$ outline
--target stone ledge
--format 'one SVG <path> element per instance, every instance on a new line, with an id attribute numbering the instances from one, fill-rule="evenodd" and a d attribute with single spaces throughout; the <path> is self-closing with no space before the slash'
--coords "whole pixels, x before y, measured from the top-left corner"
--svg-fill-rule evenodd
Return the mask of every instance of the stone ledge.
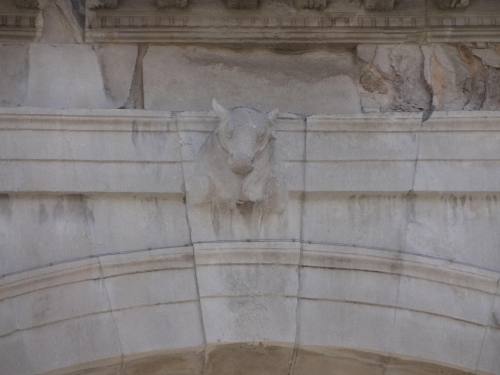
<path id="1" fill-rule="evenodd" d="M 500 41 L 500 34 L 497 27 L 500 17 L 494 6 L 486 4 L 474 4 L 466 12 L 452 8 L 447 10 L 439 9 L 433 2 L 427 7 L 422 1 L 410 7 L 394 7 L 394 0 L 375 0 L 365 1 L 364 8 L 357 2 L 337 4 L 328 7 L 325 0 L 306 1 L 295 1 L 296 10 L 293 6 L 278 8 L 268 1 L 257 9 L 239 10 L 235 13 L 220 6 L 203 6 L 203 4 L 193 4 L 187 12 L 173 10 L 161 15 L 146 6 L 141 9 L 132 9 L 125 6 L 115 12 L 99 11 L 89 18 L 86 36 L 88 42 L 134 42 L 191 44 L 264 45 L 271 46 L 283 44 L 296 45 L 370 43 L 447 42 L 488 42 Z M 250 4 L 252 8 L 257 8 L 257 1 L 231 2 L 235 8 L 240 4 Z"/>
<path id="2" fill-rule="evenodd" d="M 405 193 L 412 191 L 419 193 L 494 193 L 500 191 L 500 184 L 497 171 L 500 167 L 500 151 L 496 146 L 500 133 L 500 112 L 479 112 L 436 112 L 424 123 L 420 113 L 410 114 L 399 113 L 302 117 L 286 113 L 279 116 L 275 129 L 276 154 L 287 180 L 289 192 L 303 192 L 321 194 L 330 192 Z M 0 142 L 0 193 L 91 194 L 138 194 L 183 196 L 185 192 L 182 187 L 187 175 L 192 172 L 194 158 L 207 136 L 217 126 L 217 118 L 210 112 L 188 112 L 178 113 L 136 110 L 47 110 L 18 108 L 14 109 L 0 109 L 0 133 L 5 135 Z M 483 144 L 481 148 L 473 147 L 475 143 Z"/>
<path id="3" fill-rule="evenodd" d="M 129 132 L 133 130 L 148 131 L 212 131 L 217 122 L 217 117 L 211 112 L 180 112 L 126 109 L 55 109 L 24 107 L 11 108 L 0 107 L 0 130 L 21 130 L 108 131 L 112 130 Z M 383 113 L 320 115 L 305 116 L 308 131 L 333 131 L 400 132 L 405 131 L 414 132 L 443 131 L 457 132 L 468 131 L 500 131 L 500 111 L 435 111 L 428 120 L 422 122 L 422 113 L 389 112 Z M 289 113 L 280 113 L 277 131 L 304 131 L 303 117 Z M 136 127 L 132 128 L 134 122 Z"/>
<path id="4" fill-rule="evenodd" d="M 162 270 L 190 268 L 194 266 L 192 254 L 194 250 L 189 246 L 124 253 L 119 253 L 111 255 L 106 255 L 73 261 L 69 261 L 54 265 L 16 273 L 0 277 L 0 300 L 44 289 L 83 281 L 136 273 Z"/>
<path id="5" fill-rule="evenodd" d="M 445 260 L 407 253 L 395 252 L 351 246 L 303 243 L 290 241 L 280 242 L 258 241 L 260 242 L 219 242 L 199 243 L 194 245 L 195 258 L 193 258 L 193 247 L 189 246 L 114 254 L 63 263 L 20 272 L 0 278 L 0 301 L 9 298 L 43 289 L 84 281 L 130 274 L 172 269 L 179 269 L 221 265 L 286 265 L 317 268 L 378 272 L 426 280 L 500 296 L 499 285 L 500 273 Z M 303 258 L 299 262 L 299 254 L 303 247 Z"/>

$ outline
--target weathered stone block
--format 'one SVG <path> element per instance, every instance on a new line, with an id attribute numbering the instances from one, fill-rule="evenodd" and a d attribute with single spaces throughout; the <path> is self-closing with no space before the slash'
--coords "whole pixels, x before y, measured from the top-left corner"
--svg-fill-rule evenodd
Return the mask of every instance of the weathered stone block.
<path id="1" fill-rule="evenodd" d="M 475 56 L 479 57 L 483 63 L 484 64 L 490 67 L 496 68 L 500 68 L 500 46 L 495 46 L 497 47 L 493 48 L 473 49 L 472 52 Z"/>
<path id="2" fill-rule="evenodd" d="M 106 98 L 101 71 L 95 51 L 89 45 L 60 45 L 34 44 L 30 46 L 29 61 L 30 71 L 28 81 L 27 105 L 37 107 L 66 108 L 106 108 L 110 106 Z"/>
<path id="3" fill-rule="evenodd" d="M 361 270 L 346 270 L 310 267 L 305 267 L 301 269 L 301 298 L 324 300 L 349 300 L 354 302 L 378 305 L 397 305 L 398 301 L 398 288 L 400 281 L 400 276 L 382 273 L 365 272 Z"/>
<path id="4" fill-rule="evenodd" d="M 338 161 L 332 161 L 324 163 L 310 163 L 306 169 L 306 191 L 311 192 L 330 192 L 334 191 L 339 192 L 386 192 L 411 190 L 412 186 L 414 167 L 414 161 L 393 161 L 389 162 L 377 161 L 368 164 L 362 161 L 353 161 L 349 163 L 345 163 Z"/>
<path id="5" fill-rule="evenodd" d="M 136 66 L 138 51 L 137 46 L 129 45 L 102 45 L 95 48 L 101 69 L 105 91 L 108 98 L 112 103 L 114 108 L 119 108 L 125 106 L 130 96 L 133 95 L 132 90 L 132 83 Z"/>
<path id="6" fill-rule="evenodd" d="M 278 295 L 285 296 L 296 295 L 298 290 L 298 278 L 295 266 L 273 265 L 254 265 L 252 264 L 240 265 L 235 264 L 222 266 L 206 266 L 197 268 L 197 274 L 201 297 L 211 297 L 261 295 Z"/>
<path id="7" fill-rule="evenodd" d="M 474 368 L 477 364 L 484 335 L 484 327 L 472 324 L 465 324 L 461 321 L 442 317 L 438 315 L 427 314 L 412 310 L 398 309 L 395 313 L 390 329 L 386 333 L 386 337 L 393 336 L 392 345 L 389 351 L 403 355 L 411 354 L 419 358 L 427 358 L 430 362 L 454 364 L 463 368 Z"/>
<path id="8" fill-rule="evenodd" d="M 482 109 L 485 110 L 500 110 L 500 69 L 488 68 L 487 84 L 487 88 L 486 97 Z"/>
<path id="9" fill-rule="evenodd" d="M 22 374 L 44 373 L 53 370 L 78 365 L 83 363 L 117 357 L 122 354 L 114 317 L 109 313 L 98 314 L 85 316 L 79 319 L 64 320 L 60 322 L 35 328 L 22 333 L 25 345 L 19 354 L 25 351 L 30 353 L 28 364 L 35 369 L 31 371 L 15 372 Z M 57 345 L 47 345 L 47 342 L 58 343 Z"/>
<path id="10" fill-rule="evenodd" d="M 352 194 L 347 197 L 341 194 L 325 194 L 324 196 L 312 195 L 308 198 L 304 208 L 304 235 L 304 240 L 319 243 L 345 244 L 351 246 L 378 248 L 385 249 L 389 251 L 397 251 L 403 247 L 406 230 L 407 204 L 405 197 L 394 195 L 374 195 Z"/>
<path id="11" fill-rule="evenodd" d="M 10 335 L 1 338 L 0 343 L 0 372 L 4 374 L 21 374 L 26 375 L 35 373 L 36 369 L 33 367 L 32 360 L 33 358 L 32 353 L 27 352 L 25 342 L 25 337 L 20 334 L 16 334 Z"/>
<path id="12" fill-rule="evenodd" d="M 500 227 L 500 207 L 497 195 L 489 195 L 455 194 L 427 198 L 421 197 L 412 202 L 410 206 L 405 248 L 408 252 L 474 266 L 491 269 L 496 271 L 500 271 L 500 254 L 497 249 L 500 242 L 500 234 L 495 228 Z M 436 170 L 435 176 L 442 175 L 444 179 L 450 179 L 445 170 Z M 458 174 L 465 175 L 464 171 L 459 171 Z M 456 184 L 457 190 L 461 187 Z"/>
<path id="13" fill-rule="evenodd" d="M 420 47 L 416 45 L 385 45 L 376 47 L 364 45 L 358 45 L 357 50 L 358 58 L 366 63 L 360 72 L 360 93 L 363 107 L 365 111 L 391 111 L 414 112 L 429 110 L 431 103 L 431 95 L 423 77 L 424 59 Z"/>
<path id="14" fill-rule="evenodd" d="M 263 341 L 274 342 L 293 342 L 296 330 L 296 317 L 297 299 L 293 297 L 248 296 L 244 297 L 227 297 L 201 298 L 201 304 L 206 332 L 207 341 L 209 344 L 222 343 L 257 342 Z"/>
<path id="15" fill-rule="evenodd" d="M 66 320 L 77 319 L 83 316 L 95 313 L 104 313 L 110 310 L 110 308 L 103 283 L 95 280 L 87 280 L 87 281 L 45 289 L 19 296 L 13 299 L 16 311 L 17 328 L 27 330 L 35 327 Z"/>
<path id="16" fill-rule="evenodd" d="M 0 107 L 6 107 L 19 106 L 24 104 L 27 92 L 28 78 L 28 51 L 29 47 L 24 45 L 0 45 Z"/>
<path id="17" fill-rule="evenodd" d="M 124 275 L 110 277 L 105 280 L 105 284 L 112 309 L 117 310 L 143 306 L 163 304 L 179 302 L 197 299 L 194 269 L 173 269 L 171 270 L 165 270 Z"/>
<path id="18" fill-rule="evenodd" d="M 497 373 L 500 368 L 500 356 L 497 354 L 500 353 L 500 330 L 498 326 L 495 328 L 491 327 L 487 328 L 483 349 L 481 353 L 480 359 L 478 365 L 478 369 L 486 372 Z"/>
<path id="19" fill-rule="evenodd" d="M 490 323 L 491 295 L 477 290 L 459 287 L 416 278 L 405 277 L 401 277 L 399 282 L 398 299 L 399 306 L 404 309 L 424 311 L 438 315 L 447 316 L 476 324 L 487 325 Z"/>
<path id="20" fill-rule="evenodd" d="M 425 57 L 424 68 L 424 75 L 427 82 L 432 89 L 433 97 L 433 107 L 437 110 L 477 110 L 481 108 L 486 94 L 486 83 L 487 73 L 479 59 L 475 57 L 467 47 L 457 47 L 449 45 L 432 45 L 421 47 Z"/>
<path id="21" fill-rule="evenodd" d="M 125 196 L 118 198 L 68 196 L 70 197 L 45 197 L 17 199 L 0 197 L 0 250 L 2 254 L 2 261 L 0 265 L 0 275 L 56 263 L 108 253 L 111 249 L 117 252 L 123 252 L 144 249 L 155 249 L 172 246 L 182 246 L 189 242 L 187 225 L 184 214 L 178 214 L 185 210 L 180 200 L 142 197 L 134 200 Z M 20 228 L 30 231 L 31 235 L 16 236 Z"/>
<path id="22" fill-rule="evenodd" d="M 146 109 L 205 110 L 209 110 L 211 101 L 214 97 L 229 107 L 244 105 L 263 111 L 270 111 L 278 107 L 281 112 L 306 113 L 357 113 L 361 111 L 359 93 L 353 79 L 355 64 L 354 57 L 351 53 L 342 51 L 328 52 L 319 51 L 290 56 L 265 50 L 245 50 L 213 49 L 194 47 L 181 48 L 156 46 L 149 48 L 144 60 L 144 100 Z M 189 79 L 179 79 L 179 77 L 189 77 Z"/>
<path id="23" fill-rule="evenodd" d="M 394 327 L 394 312 L 392 307 L 371 305 L 338 301 L 309 299 L 304 299 L 300 301 L 298 317 L 300 329 L 299 344 L 305 346 L 330 347 L 337 347 L 368 350 L 377 348 L 381 351 L 387 351 L 393 341 Z M 385 340 L 379 340 L 383 336 Z"/>
<path id="24" fill-rule="evenodd" d="M 163 304 L 126 309 L 114 312 L 115 321 L 117 326 L 124 355 L 163 350 L 199 347 L 203 345 L 203 330 L 201 323 L 200 311 L 198 302 L 191 302 Z"/>

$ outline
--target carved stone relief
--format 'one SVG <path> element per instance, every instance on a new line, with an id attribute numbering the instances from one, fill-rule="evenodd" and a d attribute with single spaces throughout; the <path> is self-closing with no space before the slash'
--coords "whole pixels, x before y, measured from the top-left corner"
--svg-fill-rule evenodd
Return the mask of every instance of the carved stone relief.
<path id="1" fill-rule="evenodd" d="M 470 0 L 435 0 L 436 5 L 441 9 L 447 9 L 464 8 L 468 7 L 470 4 Z"/>
<path id="2" fill-rule="evenodd" d="M 295 0 L 295 6 L 300 9 L 313 9 L 322 10 L 326 8 L 328 6 L 329 2 L 328 0 Z"/>
<path id="3" fill-rule="evenodd" d="M 382 11 L 386 11 L 394 9 L 395 6 L 397 2 L 397 0 L 364 0 L 364 3 L 365 9 L 369 10 Z"/>
<path id="4" fill-rule="evenodd" d="M 274 158 L 274 143 L 273 128 L 278 115 L 278 110 L 274 110 L 267 115 L 251 108 L 241 107 L 228 110 L 213 100 L 213 109 L 220 121 L 217 127 L 208 138 L 198 153 L 193 181 L 187 191 L 189 204 L 209 204 L 212 212 L 214 227 L 217 232 L 222 213 L 226 216 L 237 209 L 242 213 L 249 213 L 251 217 L 261 217 L 266 214 L 285 212 L 287 200 L 287 193 L 284 180 L 277 171 Z"/>
<path id="5" fill-rule="evenodd" d="M 387 11 L 393 9 L 399 0 L 363 0 L 365 9 L 370 10 Z M 330 0 L 294 0 L 293 2 L 296 8 L 303 9 L 311 9 L 324 10 L 329 4 Z M 260 3 L 260 0 L 223 0 L 228 8 L 237 9 L 257 9 Z M 469 6 L 471 0 L 434 0 L 437 7 L 441 9 L 448 9 L 465 8 Z M 119 0 L 87 0 L 87 5 L 89 9 L 110 8 L 117 8 L 119 4 Z M 189 0 L 155 0 L 155 4 L 160 8 L 166 8 L 171 7 L 184 8 L 189 5 Z M 40 0 L 14 0 L 15 5 L 20 8 L 28 8 L 35 9 L 40 7 Z"/>
<path id="6" fill-rule="evenodd" d="M 91 9 L 104 8 L 108 8 L 112 9 L 117 8 L 119 4 L 119 0 L 87 0 L 88 7 Z"/>
<path id="7" fill-rule="evenodd" d="M 15 0 L 14 2 L 17 7 L 22 8 L 37 9 L 41 6 L 40 5 L 38 0 Z"/>
<path id="8" fill-rule="evenodd" d="M 228 8 L 241 9 L 256 9 L 259 5 L 259 0 L 225 0 L 225 2 Z"/>
<path id="9" fill-rule="evenodd" d="M 184 8 L 188 6 L 189 4 L 189 0 L 156 0 L 156 4 L 158 8 Z"/>

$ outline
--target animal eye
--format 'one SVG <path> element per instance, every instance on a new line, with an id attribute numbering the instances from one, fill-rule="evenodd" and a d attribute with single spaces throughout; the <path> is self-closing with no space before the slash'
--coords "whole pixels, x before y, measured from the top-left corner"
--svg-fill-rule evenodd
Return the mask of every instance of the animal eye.
<path id="1" fill-rule="evenodd" d="M 226 128 L 224 132 L 224 136 L 227 138 L 232 138 L 234 133 L 234 127 L 232 126 L 230 126 Z"/>

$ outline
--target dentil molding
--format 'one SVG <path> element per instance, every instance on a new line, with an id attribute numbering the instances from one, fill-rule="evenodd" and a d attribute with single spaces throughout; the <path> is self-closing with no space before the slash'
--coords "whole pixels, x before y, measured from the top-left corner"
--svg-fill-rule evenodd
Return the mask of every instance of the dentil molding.
<path id="1" fill-rule="evenodd" d="M 84 29 L 85 41 L 89 43 L 152 43 L 246 45 L 317 45 L 371 43 L 446 43 L 500 42 L 500 8 L 496 0 L 434 0 L 430 2 L 419 0 L 412 2 L 401 0 L 365 0 L 332 2 L 328 0 L 226 0 L 193 3 L 188 0 L 87 0 Z M 0 5 L 0 40 L 26 39 L 31 40 L 40 35 L 43 24 L 39 14 L 46 4 L 53 0 L 10 0 Z"/>

